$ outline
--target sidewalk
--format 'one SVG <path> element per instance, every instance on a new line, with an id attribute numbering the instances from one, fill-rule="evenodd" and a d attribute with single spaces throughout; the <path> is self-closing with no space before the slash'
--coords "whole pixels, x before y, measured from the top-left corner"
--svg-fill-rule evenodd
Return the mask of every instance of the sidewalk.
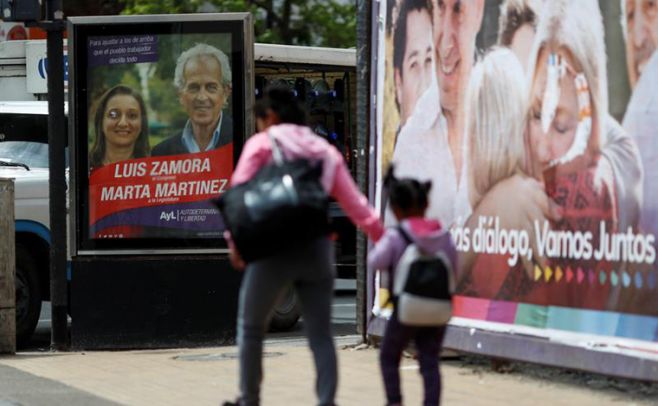
<path id="1" fill-rule="evenodd" d="M 89 399 L 98 399 L 128 405 L 219 405 L 220 401 L 232 399 L 237 394 L 237 347 L 215 347 L 207 348 L 114 352 L 51 353 L 21 353 L 17 356 L 0 358 L 0 366 L 14 368 L 17 374 L 25 373 L 54 381 L 90 395 Z M 639 399 L 619 390 L 601 388 L 602 385 L 561 383 L 551 379 L 531 377 L 518 373 L 503 374 L 494 372 L 487 366 L 456 360 L 442 362 L 442 373 L 444 380 L 443 405 L 450 405 L 601 405 L 656 404 L 646 394 Z M 311 356 L 304 339 L 292 339 L 283 341 L 268 342 L 265 347 L 263 402 L 266 406 L 314 405 L 314 375 Z M 337 401 L 339 405 L 384 405 L 383 389 L 377 363 L 378 350 L 370 348 L 355 350 L 354 345 L 358 343 L 358 336 L 337 337 L 340 383 Z M 414 359 L 404 359 L 402 369 L 402 376 L 407 405 L 420 405 L 422 396 L 421 380 Z M 0 404 L 32 406 L 27 398 L 8 398 L 0 391 Z M 70 404 L 61 401 L 53 393 L 50 404 Z"/>

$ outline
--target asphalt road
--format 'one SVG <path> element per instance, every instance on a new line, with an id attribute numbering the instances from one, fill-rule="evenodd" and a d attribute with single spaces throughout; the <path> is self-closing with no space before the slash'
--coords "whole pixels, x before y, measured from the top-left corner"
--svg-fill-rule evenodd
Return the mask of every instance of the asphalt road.
<path id="1" fill-rule="evenodd" d="M 335 294 L 334 303 L 332 307 L 332 321 L 334 334 L 337 336 L 351 335 L 356 334 L 356 301 L 355 280 L 337 280 Z M 44 302 L 39 322 L 36 331 L 30 344 L 24 351 L 44 351 L 49 350 L 50 343 L 51 311 L 49 302 Z M 303 318 L 290 331 L 273 333 L 268 334 L 268 339 L 274 340 L 303 337 Z"/>

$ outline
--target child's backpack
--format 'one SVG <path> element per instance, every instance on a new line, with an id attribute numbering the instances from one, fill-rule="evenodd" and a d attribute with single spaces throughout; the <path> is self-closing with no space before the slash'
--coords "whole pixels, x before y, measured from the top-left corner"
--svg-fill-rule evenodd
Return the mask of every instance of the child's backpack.
<path id="1" fill-rule="evenodd" d="M 408 245 L 396 267 L 392 289 L 392 293 L 395 299 L 397 312 L 400 323 L 413 326 L 441 326 L 447 324 L 452 314 L 452 305 L 451 301 L 454 290 L 454 280 L 452 264 L 447 254 L 442 250 L 431 253 L 423 252 L 400 226 L 399 231 L 403 238 L 407 241 Z"/>

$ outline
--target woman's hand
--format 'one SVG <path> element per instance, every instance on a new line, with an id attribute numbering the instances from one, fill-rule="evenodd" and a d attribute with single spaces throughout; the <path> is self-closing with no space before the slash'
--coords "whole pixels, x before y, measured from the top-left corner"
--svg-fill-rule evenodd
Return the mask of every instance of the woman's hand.
<path id="1" fill-rule="evenodd" d="M 545 258 L 539 258 L 533 223 L 537 222 L 542 226 L 545 220 L 554 221 L 561 219 L 561 208 L 548 197 L 542 184 L 535 179 L 524 175 L 514 175 L 498 183 L 490 189 L 473 211 L 466 224 L 471 230 L 475 230 L 480 216 L 498 217 L 501 228 L 508 230 L 527 230 L 533 254 L 533 259 L 529 260 L 524 255 L 521 259 L 527 272 L 531 275 L 535 264 L 545 267 Z M 471 251 L 464 253 L 460 267 L 463 272 L 472 267 L 477 254 Z"/>
<path id="2" fill-rule="evenodd" d="M 229 253 L 229 257 L 231 264 L 234 268 L 235 269 L 239 271 L 243 271 L 247 265 L 241 257 L 238 251 L 234 248 L 230 248 Z"/>
<path id="3" fill-rule="evenodd" d="M 495 215 L 499 217 L 501 225 L 512 229 L 532 231 L 534 223 L 537 219 L 541 224 L 545 220 L 559 221 L 562 217 L 562 209 L 549 198 L 542 183 L 533 178 L 517 174 L 496 184 L 484 197 L 475 211 L 482 211 L 484 215 Z"/>

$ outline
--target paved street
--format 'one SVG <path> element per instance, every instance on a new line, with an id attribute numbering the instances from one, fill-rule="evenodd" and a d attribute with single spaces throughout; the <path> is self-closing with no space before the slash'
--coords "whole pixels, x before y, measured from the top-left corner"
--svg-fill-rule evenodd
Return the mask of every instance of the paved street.
<path id="1" fill-rule="evenodd" d="M 53 353 L 48 351 L 49 339 L 49 307 L 45 305 L 37 334 L 30 348 L 12 357 L 0 357 L 0 406 L 25 406 L 58 405 L 75 406 L 98 405 L 215 405 L 234 396 L 237 388 L 237 350 L 235 346 L 205 348 L 134 351 Z M 479 357 L 453 357 L 442 360 L 442 373 L 444 380 L 443 405 L 584 405 L 658 405 L 658 386 L 596 375 L 519 363 L 508 364 L 501 372 L 494 372 L 488 359 Z M 378 349 L 360 345 L 360 338 L 355 335 L 355 292 L 339 283 L 333 307 L 333 323 L 339 355 L 340 384 L 337 402 L 341 405 L 384 405 L 383 389 L 378 368 Z M 269 334 L 266 344 L 263 403 L 268 406 L 314 405 L 312 357 L 306 346 L 302 320 L 291 332 Z M 405 356 L 401 370 L 403 386 L 408 406 L 421 404 L 422 388 L 416 360 Z"/>
<path id="2" fill-rule="evenodd" d="M 237 386 L 237 347 L 225 347 L 144 351 L 82 352 L 67 353 L 29 352 L 12 357 L 0 357 L 0 405 L 40 406 L 45 405 L 109 405 L 113 403 L 128 405 L 214 405 L 235 395 Z M 447 359 L 441 363 L 444 382 L 443 405 L 513 405 L 517 406 L 562 405 L 596 406 L 615 405 L 655 405 L 658 395 L 655 386 L 548 368 L 514 365 L 503 373 L 493 372 L 488 363 L 478 358 Z M 312 359 L 303 338 L 267 340 L 264 363 L 263 404 L 267 406 L 314 405 Z M 377 360 L 378 352 L 375 348 L 356 349 L 358 336 L 337 337 L 340 381 L 337 403 L 344 406 L 384 405 L 384 398 Z M 417 364 L 413 359 L 405 358 L 402 365 L 402 381 L 408 405 L 420 405 L 422 393 Z"/>

